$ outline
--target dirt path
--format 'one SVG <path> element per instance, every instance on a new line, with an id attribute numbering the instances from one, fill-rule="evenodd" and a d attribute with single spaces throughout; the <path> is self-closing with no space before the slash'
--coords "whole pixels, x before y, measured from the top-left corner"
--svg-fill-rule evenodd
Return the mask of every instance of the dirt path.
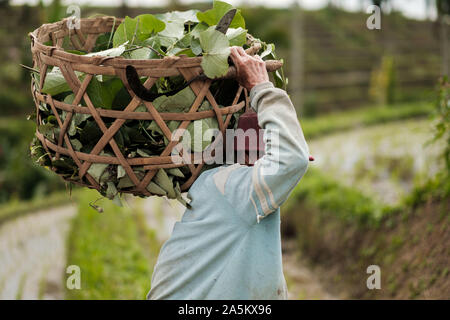
<path id="1" fill-rule="evenodd" d="M 326 291 L 318 279 L 317 275 L 307 266 L 303 263 L 298 249 L 293 239 L 284 239 L 282 243 L 283 255 L 283 265 L 284 273 L 288 288 L 288 296 L 289 300 L 325 300 L 336 299 L 339 298 Z"/>
<path id="2" fill-rule="evenodd" d="M 8 222 L 0 226 L 0 299 L 63 299 L 64 285 L 63 277 L 65 270 L 66 258 L 66 236 L 70 226 L 70 219 L 76 214 L 76 209 L 73 205 L 43 210 Z"/>

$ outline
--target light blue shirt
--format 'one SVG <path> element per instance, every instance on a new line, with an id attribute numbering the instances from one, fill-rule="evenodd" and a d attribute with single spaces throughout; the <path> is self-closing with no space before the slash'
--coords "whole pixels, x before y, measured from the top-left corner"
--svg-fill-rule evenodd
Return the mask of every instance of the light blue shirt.
<path id="1" fill-rule="evenodd" d="M 257 161 L 253 167 L 236 164 L 223 166 L 203 172 L 189 190 L 192 208 L 186 210 L 180 222 L 175 224 L 171 237 L 162 247 L 153 274 L 149 299 L 287 299 L 287 291 L 282 266 L 280 227 L 280 206 L 287 198 L 292 190 L 296 186 L 307 169 L 309 152 L 293 106 L 286 92 L 276 88 L 271 83 L 267 82 L 253 88 L 250 93 L 251 105 L 258 113 L 259 125 L 265 129 L 264 138 L 266 146 L 265 155 Z"/>

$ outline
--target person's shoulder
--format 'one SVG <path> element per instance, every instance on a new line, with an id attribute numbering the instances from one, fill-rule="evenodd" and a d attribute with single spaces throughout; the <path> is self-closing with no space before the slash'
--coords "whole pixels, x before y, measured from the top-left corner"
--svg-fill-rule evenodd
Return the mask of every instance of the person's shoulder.
<path id="1" fill-rule="evenodd" d="M 214 184 L 219 190 L 223 195 L 225 190 L 224 191 L 225 186 L 229 180 L 230 176 L 237 177 L 232 179 L 233 181 L 242 182 L 242 175 L 246 175 L 248 171 L 251 167 L 237 163 L 234 164 L 224 164 L 220 166 L 204 171 L 196 180 L 191 188 L 208 186 L 209 188 L 209 183 Z"/>

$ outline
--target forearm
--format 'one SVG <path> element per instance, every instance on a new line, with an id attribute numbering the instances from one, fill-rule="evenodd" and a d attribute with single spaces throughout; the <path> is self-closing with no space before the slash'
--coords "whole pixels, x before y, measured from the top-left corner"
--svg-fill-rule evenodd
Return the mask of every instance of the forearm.
<path id="1" fill-rule="evenodd" d="M 261 207 L 265 207 L 264 214 L 275 209 L 285 201 L 292 189 L 299 181 L 306 171 L 308 164 L 309 150 L 299 123 L 297 117 L 294 106 L 285 91 L 274 87 L 272 83 L 266 82 L 253 87 L 250 93 L 251 105 L 258 115 L 258 122 L 261 128 L 265 129 L 264 140 L 266 144 L 265 155 L 255 163 L 255 177 L 254 186 L 256 194 L 261 201 L 264 202 L 263 195 L 268 194 L 267 206 L 262 202 Z"/>

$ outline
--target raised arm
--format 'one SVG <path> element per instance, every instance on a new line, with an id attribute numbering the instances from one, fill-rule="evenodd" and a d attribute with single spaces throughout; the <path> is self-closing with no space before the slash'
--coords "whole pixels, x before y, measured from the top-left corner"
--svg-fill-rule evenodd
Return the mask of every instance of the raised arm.
<path id="1" fill-rule="evenodd" d="M 258 113 L 258 121 L 261 128 L 265 129 L 264 138 L 266 146 L 264 156 L 257 161 L 252 169 L 252 189 L 250 193 L 250 200 L 256 209 L 258 222 L 261 218 L 275 211 L 288 197 L 291 191 L 298 183 L 306 171 L 308 166 L 309 150 L 299 123 L 293 104 L 285 91 L 274 87 L 269 80 L 264 61 L 258 56 L 253 57 L 246 54 L 241 47 L 232 47 L 231 56 L 237 69 L 238 80 L 250 93 L 251 106 Z"/>

